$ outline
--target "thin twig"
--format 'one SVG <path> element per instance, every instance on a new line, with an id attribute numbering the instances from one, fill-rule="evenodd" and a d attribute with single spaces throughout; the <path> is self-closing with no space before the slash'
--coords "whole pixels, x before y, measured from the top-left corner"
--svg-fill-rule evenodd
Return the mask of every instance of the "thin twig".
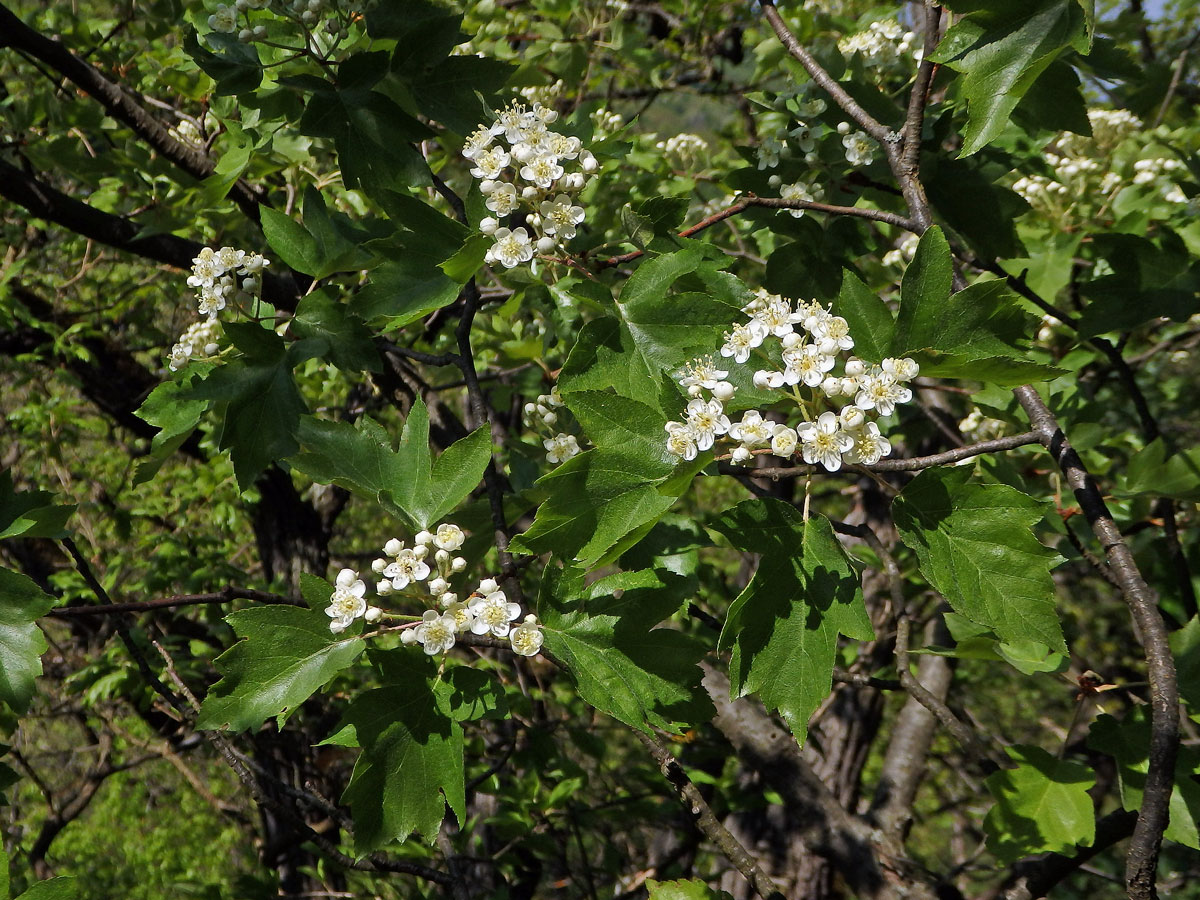
<path id="1" fill-rule="evenodd" d="M 148 601 L 117 603 L 102 605 L 61 607 L 50 611 L 47 615 L 53 618 L 72 618 L 84 616 L 101 616 L 131 613 L 135 614 L 157 609 L 181 607 L 195 605 L 228 603 L 235 599 L 247 599 L 265 603 L 300 605 L 298 601 L 268 592 L 231 586 L 218 592 L 175 596 Z"/>

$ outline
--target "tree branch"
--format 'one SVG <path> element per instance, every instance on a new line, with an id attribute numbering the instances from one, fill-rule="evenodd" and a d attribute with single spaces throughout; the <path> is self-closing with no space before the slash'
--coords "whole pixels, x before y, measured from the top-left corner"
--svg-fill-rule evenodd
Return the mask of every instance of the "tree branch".
<path id="1" fill-rule="evenodd" d="M 141 613 L 157 609 L 181 607 L 195 605 L 228 603 L 235 599 L 247 599 L 259 602 L 295 605 L 303 605 L 289 598 L 258 590 L 229 586 L 218 592 L 175 596 L 147 601 L 119 603 L 110 602 L 106 605 L 88 606 L 69 606 L 53 609 L 47 615 L 53 618 L 67 619 L 83 616 L 99 616 Z"/>
<path id="2" fill-rule="evenodd" d="M 1132 899 L 1145 900 L 1156 897 L 1155 874 L 1163 833 L 1167 825 L 1179 736 L 1179 700 L 1174 663 L 1166 630 L 1154 596 L 1142 576 L 1093 479 L 1047 406 L 1031 386 L 1023 386 L 1014 391 L 1036 432 L 1061 469 L 1104 552 L 1111 572 L 1118 582 L 1145 653 L 1151 700 L 1151 729 L 1149 764 L 1141 809 L 1126 859 L 1126 886 Z"/>
<path id="3" fill-rule="evenodd" d="M 31 28 L 4 6 L 0 4 L 0 47 L 9 46 L 29 54 L 71 81 L 98 101 L 109 115 L 127 125 L 141 138 L 175 165 L 200 181 L 214 174 L 215 164 L 206 151 L 177 140 L 166 126 L 142 107 L 122 86 L 109 80 L 96 68 L 76 56 L 63 45 L 40 34 Z M 231 198 L 253 222 L 259 222 L 259 204 L 266 202 L 265 195 L 239 179 L 230 189 Z"/>

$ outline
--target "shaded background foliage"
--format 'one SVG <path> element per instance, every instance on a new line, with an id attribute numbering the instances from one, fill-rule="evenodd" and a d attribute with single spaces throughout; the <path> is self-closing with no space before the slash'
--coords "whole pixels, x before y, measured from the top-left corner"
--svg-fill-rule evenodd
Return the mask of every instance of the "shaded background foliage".
<path id="1" fill-rule="evenodd" d="M 350 867 L 351 827 L 340 798 L 355 764 L 353 749 L 324 745 L 353 697 L 387 682 L 382 664 L 346 669 L 288 716 L 230 740 L 265 797 L 252 797 L 183 705 L 167 704 L 137 660 L 175 693 L 160 644 L 180 680 L 202 696 L 220 676 L 212 661 L 237 638 L 224 616 L 272 595 L 299 602 L 342 565 L 363 570 L 397 524 L 318 467 L 330 452 L 297 426 L 300 407 L 329 422 L 376 419 L 395 437 L 420 400 L 439 450 L 488 424 L 507 489 L 505 512 L 529 552 L 556 554 L 513 569 L 545 622 L 568 632 L 586 587 L 572 560 L 595 531 L 570 546 L 539 536 L 535 518 L 595 501 L 533 483 L 550 468 L 521 410 L 557 376 L 581 378 L 570 411 L 601 450 L 624 441 L 594 427 L 605 397 L 582 398 L 611 373 L 573 366 L 568 354 L 640 264 L 605 260 L 646 248 L 661 260 L 711 252 L 668 237 L 730 205 L 735 191 L 778 197 L 769 175 L 822 184 L 825 202 L 908 214 L 884 159 L 850 167 L 835 128 L 844 117 L 832 102 L 811 118 L 825 134 L 810 160 L 800 152 L 763 171 L 756 151 L 816 92 L 752 3 L 481 2 L 455 5 L 463 32 L 439 31 L 436 4 L 379 3 L 374 41 L 347 10 L 350 47 L 326 65 L 260 46 L 267 80 L 245 45 L 210 34 L 207 8 L 178 2 L 0 5 L 0 368 L 4 466 L 19 492 L 52 491 L 33 507 L 73 503 L 68 529 L 114 603 L 242 590 L 204 603 L 142 611 L 134 618 L 70 615 L 41 619 L 48 646 L 30 713 L 6 712 L 7 847 L 17 890 L 54 875 L 78 875 L 77 896 L 428 896 L 430 868 L 459 896 L 642 896 L 653 880 L 696 879 L 681 897 L 750 890 L 710 832 L 697 832 L 635 728 L 685 724 L 663 740 L 721 823 L 793 897 L 867 896 L 848 836 L 835 812 L 869 813 L 894 841 L 898 879 L 952 896 L 996 896 L 1023 873 L 1043 873 L 1099 820 L 1098 846 L 1129 834 L 1147 676 L 1136 634 L 1054 462 L 1035 445 L 978 457 L 971 486 L 1031 495 L 1025 516 L 1000 522 L 1057 550 L 1053 589 L 1070 659 L 971 622 L 922 556 L 913 521 L 887 512 L 900 473 L 814 479 L 812 507 L 845 524 L 877 640 L 835 640 L 835 690 L 816 702 L 802 753 L 777 719 L 731 702 L 716 632 L 751 577 L 804 578 L 757 567 L 758 546 L 739 540 L 738 504 L 757 494 L 787 505 L 804 498 L 794 478 L 700 477 L 638 545 L 604 558 L 622 532 L 589 558 L 674 578 L 588 599 L 639 629 L 659 625 L 680 702 L 663 718 L 664 695 L 619 702 L 586 676 L 618 653 L 607 635 L 592 658 L 580 639 L 574 677 L 482 646 L 466 650 L 510 715 L 463 722 L 467 815 L 430 846 L 414 836 Z M 1098 478 L 1173 635 L 1184 701 L 1195 704 L 1197 644 L 1194 419 L 1197 258 L 1196 11 L 1189 5 L 1099 4 L 1092 27 L 1084 5 L 1062 2 L 946 5 L 959 34 L 940 49 L 918 168 L 945 240 L 946 303 L 952 246 L 959 277 L 1007 276 L 1013 327 L 986 330 L 1002 351 L 921 359 L 934 374 L 889 432 L 900 456 L 916 457 L 1028 427 L 1008 387 L 1035 375 L 1059 420 Z M 456 192 L 473 224 L 483 213 L 457 149 L 488 106 L 519 88 L 539 88 L 603 162 L 603 176 L 586 190 L 587 224 L 570 247 L 580 265 L 489 272 L 466 288 L 483 251 L 453 219 Z M 201 245 L 252 247 L 274 260 L 263 299 L 297 319 L 316 352 L 226 364 L 224 389 L 280 372 L 300 406 L 274 420 L 267 449 L 241 438 L 263 425 L 231 406 L 201 419 L 169 392 L 152 401 L 170 345 L 194 317 L 184 271 Z M 695 235 L 741 280 L 870 318 L 855 278 L 895 311 L 913 248 L 900 227 L 868 219 L 750 207 Z M 1013 191 L 1016 175 L 1054 177 L 1091 105 L 1131 110 L 1146 127 L 1110 151 L 1082 148 L 1131 181 L 1136 160 L 1177 158 L 1183 201 L 1166 202 L 1159 185 L 1128 185 L 1111 198 L 1081 180 L 1065 206 Z M 791 29 L 875 117 L 898 122 L 914 66 L 874 67 L 837 51 L 837 41 L 885 15 L 864 3 L 783 4 Z M 96 592 L 60 540 L 56 513 L 0 545 L 0 557 L 66 608 L 96 604 Z M 1162 891 L 1181 891 L 1197 873 L 1195 727 L 1185 715 L 1178 792 L 1158 877 Z M 958 742 L 897 684 L 896 635 L 903 612 L 912 620 L 913 673 L 986 743 L 986 751 Z M 1121 896 L 1122 846 L 1070 864 L 1061 896 Z M 501 569 L 484 489 L 452 516 L 472 533 L 471 555 Z M 1015 73 L 957 53 L 990 27 L 1027 63 Z M 468 309 L 483 410 L 445 357 L 464 351 L 454 329 Z M 1026 833 L 1029 797 L 1081 812 L 1054 833 Z M 79 59 L 134 101 L 122 115 L 71 77 Z M 696 262 L 674 290 L 717 293 L 724 276 Z M 866 527 L 897 557 L 904 610 L 894 608 L 882 555 Z M 659 145 L 681 130 L 698 133 L 708 149 L 686 159 Z M 660 412 L 660 386 L 628 383 L 626 394 Z M 989 774 L 1006 746 L 1027 765 Z M 781 541 L 811 536 L 779 512 Z M 462 244 L 461 277 L 437 267 Z M 936 348 L 944 318 L 910 349 Z M 920 32 L 920 9 L 907 5 L 899 21 Z M 655 670 L 652 648 L 624 671 Z M 665 289 L 645 301 L 651 314 L 670 303 Z M 694 691 L 704 647 L 706 693 Z"/>

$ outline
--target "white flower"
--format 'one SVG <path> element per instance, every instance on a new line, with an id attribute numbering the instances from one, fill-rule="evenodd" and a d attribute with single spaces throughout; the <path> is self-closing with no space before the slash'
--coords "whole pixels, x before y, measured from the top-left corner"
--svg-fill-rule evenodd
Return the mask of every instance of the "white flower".
<path id="1" fill-rule="evenodd" d="M 462 152 L 464 157 L 472 161 L 491 145 L 494 137 L 490 129 L 480 126 L 466 138 Z"/>
<path id="2" fill-rule="evenodd" d="M 694 360 L 683 368 L 676 376 L 681 386 L 687 388 L 698 386 L 710 390 L 714 390 L 717 384 L 728 376 L 728 371 L 717 369 L 715 363 L 711 357 L 705 357 Z"/>
<path id="3" fill-rule="evenodd" d="M 233 33 L 237 28 L 237 7 L 219 4 L 214 13 L 208 17 L 208 25 L 212 30 L 223 33 Z"/>
<path id="4" fill-rule="evenodd" d="M 776 137 L 767 137 L 762 140 L 756 151 L 759 170 L 776 167 L 779 163 L 780 155 L 784 148 L 783 142 Z"/>
<path id="5" fill-rule="evenodd" d="M 409 584 L 426 579 L 430 573 L 430 568 L 421 558 L 424 554 L 418 555 L 416 548 L 401 550 L 383 572 L 384 577 L 390 580 L 393 590 L 398 591 L 405 589 Z"/>
<path id="6" fill-rule="evenodd" d="M 875 145 L 863 131 L 857 131 L 853 133 L 845 135 L 842 139 L 847 161 L 854 166 L 862 166 L 869 165 L 874 161 Z"/>
<path id="7" fill-rule="evenodd" d="M 190 325 L 171 349 L 169 367 L 172 371 L 176 371 L 194 358 L 211 357 L 219 353 L 220 324 L 215 317 L 210 316 Z"/>
<path id="8" fill-rule="evenodd" d="M 524 656 L 535 656 L 540 650 L 544 641 L 544 636 L 534 614 L 528 614 L 520 625 L 516 626 L 510 633 L 510 642 L 515 653 Z"/>
<path id="9" fill-rule="evenodd" d="M 521 227 L 514 230 L 502 227 L 495 232 L 496 244 L 486 252 L 485 258 L 490 262 L 499 262 L 507 268 L 512 268 L 522 263 L 531 260 L 533 256 L 533 247 L 528 233 L 525 228 Z"/>
<path id="10" fill-rule="evenodd" d="M 479 153 L 474 160 L 476 166 L 471 169 L 472 176 L 481 179 L 496 179 L 510 162 L 510 155 L 501 147 L 493 147 Z"/>
<path id="11" fill-rule="evenodd" d="M 826 373 L 834 367 L 835 360 L 832 356 L 824 355 L 817 346 L 807 345 L 796 349 L 785 350 L 782 356 L 785 366 L 784 381 L 790 384 L 801 382 L 810 387 L 816 387 L 822 383 Z"/>
<path id="12" fill-rule="evenodd" d="M 331 618 L 330 628 L 332 632 L 339 633 L 345 630 L 353 621 L 367 611 L 367 605 L 363 597 L 366 591 L 366 586 L 353 569 L 342 569 L 336 578 L 335 589 L 330 598 L 330 605 L 325 611 Z"/>
<path id="13" fill-rule="evenodd" d="M 838 471 L 841 466 L 841 454 L 849 450 L 854 444 L 854 439 L 843 431 L 837 414 L 827 410 L 819 416 L 816 423 L 806 422 L 797 429 L 798 436 L 801 442 L 804 461 L 809 464 L 821 463 L 828 471 Z"/>
<path id="14" fill-rule="evenodd" d="M 543 142 L 547 153 L 559 159 L 575 160 L 581 152 L 581 141 L 577 137 L 565 135 L 550 131 Z"/>
<path id="15" fill-rule="evenodd" d="M 455 622 L 456 633 L 462 633 L 470 629 L 474 621 L 474 617 L 466 603 L 458 600 L 456 594 L 445 594 L 441 599 L 444 615 L 452 617 Z"/>
<path id="16" fill-rule="evenodd" d="M 770 296 L 757 305 L 753 313 L 754 319 L 762 325 L 767 332 L 781 338 L 793 332 L 793 324 L 802 321 L 803 316 L 793 311 L 789 301 L 777 296 Z"/>
<path id="17" fill-rule="evenodd" d="M 787 425 L 775 423 L 771 443 L 772 454 L 784 458 L 790 458 L 794 453 L 799 440 L 797 432 Z"/>
<path id="18" fill-rule="evenodd" d="M 425 610 L 421 623 L 414 628 L 403 631 L 401 640 L 405 643 L 420 642 L 426 654 L 431 656 L 454 647 L 457 630 L 457 623 L 455 617 L 448 613 L 439 613 L 434 610 Z"/>
<path id="19" fill-rule="evenodd" d="M 749 358 L 751 351 L 762 343 L 767 333 L 766 327 L 756 319 L 748 323 L 742 324 L 737 326 L 725 334 L 726 343 L 719 349 L 722 357 L 732 357 L 738 364 L 744 364 Z"/>
<path id="20" fill-rule="evenodd" d="M 542 155 L 532 159 L 519 170 L 522 178 L 544 190 L 549 190 L 557 179 L 563 176 L 565 170 L 558 162 L 557 158 L 549 155 Z"/>
<path id="21" fill-rule="evenodd" d="M 807 153 L 814 150 L 816 142 L 812 129 L 806 123 L 801 123 L 789 132 L 789 136 L 795 141 L 801 152 Z"/>
<path id="22" fill-rule="evenodd" d="M 824 190 L 818 185 L 811 185 L 800 182 L 792 184 L 785 184 L 780 187 L 780 198 L 787 201 L 799 201 L 812 202 L 820 200 L 824 195 Z M 787 211 L 792 217 L 799 218 L 804 215 L 805 209 L 792 209 Z"/>
<path id="23" fill-rule="evenodd" d="M 817 338 L 822 353 L 833 354 L 840 350 L 851 350 L 854 346 L 854 340 L 850 337 L 848 322 L 842 317 L 830 315 L 818 320 L 812 332 L 813 336 Z"/>
<path id="24" fill-rule="evenodd" d="M 572 205 L 570 197 L 565 194 L 559 194 L 551 201 L 543 201 L 540 206 L 543 229 L 547 235 L 555 235 L 561 239 L 568 240 L 575 237 L 577 231 L 576 226 L 583 222 L 585 214 L 583 208 L 577 205 Z"/>
<path id="25" fill-rule="evenodd" d="M 878 462 L 881 458 L 890 454 L 891 450 L 890 442 L 880 434 L 878 426 L 875 422 L 866 422 L 858 428 L 849 432 L 853 440 L 853 445 L 844 457 L 847 462 L 865 465 L 872 465 Z"/>
<path id="26" fill-rule="evenodd" d="M 547 452 L 547 461 L 553 464 L 561 463 L 579 454 L 581 450 L 574 435 L 563 433 L 559 433 L 552 438 L 543 441 L 543 445 Z"/>
<path id="27" fill-rule="evenodd" d="M 730 427 L 729 419 L 724 414 L 722 404 L 715 400 L 706 401 L 696 398 L 688 402 L 685 412 L 688 424 L 695 434 L 698 450 L 706 450 L 712 447 L 716 436 L 726 434 Z"/>
<path id="28" fill-rule="evenodd" d="M 473 633 L 482 635 L 489 632 L 496 637 L 502 638 L 508 636 L 511 628 L 511 622 L 519 618 L 521 610 L 518 604 L 509 601 L 503 590 L 495 590 L 483 596 L 477 596 L 471 599 L 468 605 L 471 614 L 475 617 L 471 627 Z"/>
<path id="29" fill-rule="evenodd" d="M 446 551 L 453 551 L 459 549 L 465 541 L 465 534 L 456 524 L 445 523 L 438 526 L 432 541 L 439 550 Z"/>
<path id="30" fill-rule="evenodd" d="M 880 367 L 883 372 L 891 376 L 898 382 L 909 381 L 916 377 L 919 373 L 919 366 L 913 359 L 905 357 L 897 359 L 893 358 L 886 358 L 881 362 Z"/>
<path id="31" fill-rule="evenodd" d="M 697 435 L 692 426 L 676 422 L 668 422 L 665 426 L 668 436 L 666 445 L 668 452 L 685 460 L 690 461 L 695 459 L 698 451 L 697 442 Z"/>
<path id="32" fill-rule="evenodd" d="M 894 410 L 896 404 L 909 401 L 912 396 L 911 390 L 898 383 L 894 378 L 876 367 L 869 372 L 859 377 L 860 389 L 855 398 L 855 405 L 864 410 L 874 409 L 882 416 L 890 415 Z"/>
<path id="33" fill-rule="evenodd" d="M 485 201 L 485 206 L 499 217 L 508 216 L 519 208 L 519 197 L 514 185 L 507 183 L 500 183 L 495 185 Z"/>
<path id="34" fill-rule="evenodd" d="M 740 442 L 748 447 L 762 446 L 770 442 L 773 432 L 773 424 L 764 420 L 761 413 L 755 410 L 745 412 L 741 421 L 731 426 L 728 433 L 731 438 Z"/>

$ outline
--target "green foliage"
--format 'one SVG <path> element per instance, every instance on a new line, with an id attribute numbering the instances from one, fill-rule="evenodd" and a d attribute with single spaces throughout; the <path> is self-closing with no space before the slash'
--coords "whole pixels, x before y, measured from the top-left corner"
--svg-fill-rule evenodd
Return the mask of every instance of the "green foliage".
<path id="1" fill-rule="evenodd" d="M 1017 763 L 1016 768 L 1001 770 L 990 775 L 985 782 L 996 803 L 985 817 L 983 825 L 989 850 L 1002 861 L 1012 862 L 1022 857 L 1045 851 L 1069 853 L 1077 846 L 1089 847 L 1095 836 L 1095 819 L 1092 800 L 1087 791 L 1095 784 L 1095 778 L 1086 766 L 1069 760 L 1057 759 L 1038 747 L 1016 745 L 1007 748 L 1008 755 Z"/>
<path id="2" fill-rule="evenodd" d="M 971 484 L 969 468 L 932 469 L 920 473 L 893 503 L 893 515 L 902 539 L 917 555 L 923 576 L 965 617 L 992 630 L 1001 640 L 1010 642 L 1037 641 L 1060 653 L 1067 649 L 1055 608 L 1054 584 L 1049 572 L 1062 558 L 1038 541 L 1029 530 L 1045 515 L 1044 504 L 1006 485 Z"/>
<path id="3" fill-rule="evenodd" d="M 51 502 L 54 495 L 45 491 L 31 491 L 19 492 L 14 489 L 11 471 L 0 471 L 0 539 L 22 536 L 29 538 L 51 538 L 61 536 L 64 532 L 64 526 L 75 509 L 75 504 L 56 504 Z"/>
<path id="4" fill-rule="evenodd" d="M 582 698 L 598 709 L 635 728 L 650 732 L 652 727 L 674 730 L 675 723 L 699 723 L 711 717 L 712 708 L 700 685 L 701 672 L 697 665 L 706 649 L 703 643 L 674 629 L 653 627 L 678 607 L 678 597 L 653 575 L 617 597 L 600 589 L 607 582 L 599 582 L 586 592 L 582 572 L 571 567 L 546 569 L 537 607 L 544 623 L 546 647 L 564 663 Z"/>
<path id="5" fill-rule="evenodd" d="M 649 878 L 646 883 L 649 894 L 649 900 L 727 900 L 731 896 L 723 891 L 715 891 L 702 881 L 694 879 L 660 882 Z"/>
<path id="6" fill-rule="evenodd" d="M 268 718 L 287 715 L 344 668 L 352 664 L 363 651 L 363 641 L 355 634 L 342 638 L 330 632 L 328 619 L 319 608 L 326 604 L 333 588 L 324 580 L 305 575 L 301 581 L 309 609 L 276 605 L 252 607 L 229 614 L 227 620 L 241 639 L 213 663 L 223 678 L 209 691 L 195 724 L 202 729 L 226 728 L 233 731 L 258 728 Z"/>
<path id="7" fill-rule="evenodd" d="M 968 105 L 968 119 L 964 130 L 962 156 L 972 155 L 999 136 L 1016 106 L 1044 72 L 1069 48 L 1086 54 L 1091 44 L 1091 31 L 1079 0 L 1021 0 L 992 5 L 966 0 L 947 4 L 951 9 L 968 13 L 947 31 L 933 58 L 963 74 L 960 90 Z"/>
<path id="8" fill-rule="evenodd" d="M 418 665 L 408 651 L 371 651 L 371 660 L 381 671 L 384 685 L 357 695 L 346 708 L 339 730 L 327 742 L 362 748 L 342 799 L 349 804 L 355 821 L 355 850 L 362 855 L 392 842 L 405 840 L 415 829 L 431 842 L 441 827 L 447 803 L 461 824 L 465 819 L 462 728 L 452 711 L 453 688 L 445 682 L 432 683 L 430 665 Z"/>
<path id="9" fill-rule="evenodd" d="M 769 708 L 779 710 L 799 742 L 805 741 L 808 718 L 829 693 L 839 634 L 865 641 L 874 635 L 863 601 L 859 579 L 826 518 L 814 517 L 805 522 L 794 506 L 771 500 L 744 501 L 710 523 L 738 549 L 762 554 L 758 568 L 747 587 L 730 606 L 720 641 L 721 648 L 733 648 L 730 663 L 731 688 L 736 697 L 755 692 Z"/>
<path id="10" fill-rule="evenodd" d="M 28 709 L 34 690 L 34 679 L 42 674 L 41 654 L 48 648 L 41 630 L 34 622 L 54 606 L 54 599 L 46 594 L 28 577 L 0 567 L 0 699 L 20 713 Z"/>
<path id="11" fill-rule="evenodd" d="M 484 426 L 453 444 L 434 461 L 429 450 L 429 419 L 427 407 L 419 399 L 412 407 L 405 422 L 399 446 L 395 451 L 384 427 L 366 417 L 356 425 L 305 418 L 300 428 L 301 453 L 290 458 L 291 465 L 321 483 L 335 483 L 376 501 L 414 532 L 431 527 L 458 506 L 478 483 L 491 457 L 490 435 Z"/>

